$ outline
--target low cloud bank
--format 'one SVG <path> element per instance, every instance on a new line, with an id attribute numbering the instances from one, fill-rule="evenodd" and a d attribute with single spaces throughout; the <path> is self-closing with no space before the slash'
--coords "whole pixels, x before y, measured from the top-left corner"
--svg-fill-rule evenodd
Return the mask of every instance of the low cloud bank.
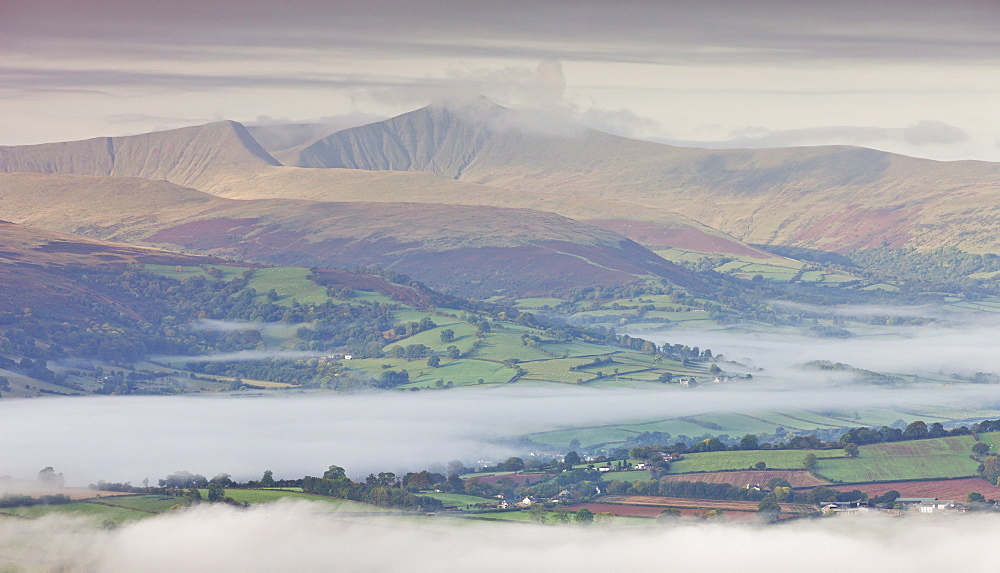
<path id="1" fill-rule="evenodd" d="M 858 335 L 848 338 L 813 338 L 803 335 L 801 330 L 775 328 L 767 332 L 713 331 L 668 331 L 640 335 L 658 343 L 666 342 L 679 343 L 711 349 L 716 355 L 723 354 L 726 358 L 752 364 L 776 375 L 800 381 L 803 374 L 795 372 L 794 366 L 812 360 L 828 360 L 880 372 L 907 374 L 968 374 L 978 372 L 1000 372 L 1000 327 L 993 325 L 980 325 L 959 328 L 923 327 L 866 328 L 847 327 Z"/>
<path id="2" fill-rule="evenodd" d="M 181 469 L 209 476 L 225 471 L 240 480 L 258 479 L 265 469 L 273 469 L 276 479 L 318 475 L 330 464 L 344 466 L 355 479 L 371 472 L 420 470 L 455 459 L 470 463 L 481 459 L 497 461 L 516 452 L 501 439 L 526 433 L 578 426 L 644 421 L 719 411 L 773 411 L 827 408 L 844 402 L 846 391 L 869 407 L 934 405 L 982 409 L 1000 406 L 1000 385 L 923 386 L 900 389 L 811 385 L 773 387 L 756 383 L 750 385 L 705 387 L 692 391 L 657 384 L 646 390 L 593 389 L 573 386 L 472 388 L 437 391 L 329 395 L 325 394 L 161 397 L 97 397 L 70 399 L 4 401 L 0 432 L 6 439 L 0 474 L 29 480 L 48 465 L 65 474 L 68 485 L 86 485 L 100 480 L 141 482 L 146 477 L 153 481 Z"/>
<path id="3" fill-rule="evenodd" d="M 244 511 L 221 507 L 205 507 L 149 519 L 110 532 L 80 526 L 80 521 L 48 519 L 31 522 L 0 521 L 0 567 L 15 565 L 31 570 L 102 571 L 112 572 L 235 571 L 509 571 L 513 569 L 571 571 L 622 571 L 647 569 L 658 562 L 672 570 L 703 571 L 842 571 L 961 570 L 981 567 L 984 552 L 991 548 L 1000 519 L 997 515 L 915 516 L 899 519 L 877 518 L 837 518 L 798 522 L 768 527 L 723 524 L 630 528 L 460 523 L 443 518 L 421 525 L 394 519 L 347 520 L 321 510 L 322 504 L 300 502 L 259 507 Z"/>

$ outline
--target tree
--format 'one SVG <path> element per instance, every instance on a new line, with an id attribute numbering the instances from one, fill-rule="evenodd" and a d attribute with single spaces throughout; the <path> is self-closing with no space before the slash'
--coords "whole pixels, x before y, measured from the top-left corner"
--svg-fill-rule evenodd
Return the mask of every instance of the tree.
<path id="1" fill-rule="evenodd" d="M 347 480 L 346 473 L 345 469 L 336 465 L 332 465 L 323 473 L 323 478 L 336 481 L 342 481 Z"/>
<path id="2" fill-rule="evenodd" d="M 582 508 L 574 514 L 573 520 L 577 523 L 584 525 L 590 525 L 594 520 L 594 514 L 588 508 Z"/>
<path id="3" fill-rule="evenodd" d="M 762 461 L 759 461 L 754 464 L 754 468 L 758 470 L 762 470 L 766 469 L 766 462 Z"/>
<path id="4" fill-rule="evenodd" d="M 990 447 L 988 444 L 981 442 L 976 442 L 972 447 L 972 453 L 977 456 L 981 456 L 989 454 Z"/>
<path id="5" fill-rule="evenodd" d="M 762 521 L 771 522 L 776 521 L 781 511 L 781 508 L 774 496 L 768 495 L 759 502 L 758 507 L 758 516 Z"/>
<path id="6" fill-rule="evenodd" d="M 540 503 L 535 503 L 530 506 L 527 512 L 530 520 L 536 523 L 543 524 L 547 522 L 547 517 L 545 507 Z"/>
<path id="7" fill-rule="evenodd" d="M 454 330 L 450 329 L 445 329 L 440 332 L 440 339 L 442 343 L 448 343 L 453 342 L 455 338 L 455 334 Z"/>
<path id="8" fill-rule="evenodd" d="M 433 368 L 437 368 L 440 364 L 440 359 L 439 357 L 435 355 L 427 359 L 427 365 Z"/>
<path id="9" fill-rule="evenodd" d="M 566 512 L 562 511 L 557 511 L 552 514 L 552 520 L 556 523 L 560 524 L 564 524 L 569 523 L 570 519 L 570 514 Z"/>
<path id="10" fill-rule="evenodd" d="M 65 481 L 64 477 L 62 473 L 57 474 L 51 466 L 48 466 L 39 471 L 38 476 L 38 481 L 49 487 L 61 487 L 64 485 Z"/>
<path id="11" fill-rule="evenodd" d="M 793 496 L 793 491 L 791 487 L 783 486 L 778 486 L 773 489 L 773 493 L 775 500 L 779 502 L 784 501 L 786 502 L 791 500 Z"/>
<path id="12" fill-rule="evenodd" d="M 856 458 L 860 456 L 860 451 L 858 445 L 853 443 L 849 443 L 845 445 L 844 450 L 845 455 L 850 458 Z"/>
<path id="13" fill-rule="evenodd" d="M 467 472 L 463 462 L 459 460 L 453 460 L 448 462 L 446 469 L 447 475 L 458 475 Z"/>
<path id="14" fill-rule="evenodd" d="M 524 466 L 524 462 L 522 458 L 516 457 L 509 457 L 503 464 L 503 470 L 510 471 L 518 471 L 523 470 Z"/>
<path id="15" fill-rule="evenodd" d="M 663 509 L 656 519 L 658 524 L 664 524 L 673 523 L 677 521 L 681 518 L 681 513 L 679 509 L 671 508 Z"/>
<path id="16" fill-rule="evenodd" d="M 755 450 L 759 448 L 759 442 L 757 436 L 752 434 L 746 434 L 741 438 L 739 446 L 740 450 Z"/>
<path id="17" fill-rule="evenodd" d="M 815 469 L 817 462 L 817 458 L 815 454 L 807 453 L 803 459 L 803 465 L 806 469 L 811 470 Z"/>
<path id="18" fill-rule="evenodd" d="M 185 496 L 191 504 L 199 504 L 202 500 L 202 496 L 199 489 L 195 487 L 190 487 Z"/>
<path id="19" fill-rule="evenodd" d="M 209 502 L 216 502 L 224 500 L 225 494 L 224 487 L 218 483 L 210 483 L 208 486 L 208 495 L 207 497 Z"/>
<path id="20" fill-rule="evenodd" d="M 263 476 L 260 481 L 261 487 L 273 487 L 274 485 L 273 474 L 272 470 L 266 470 L 263 474 Z"/>
<path id="21" fill-rule="evenodd" d="M 571 451 L 565 455 L 564 460 L 564 464 L 571 466 L 576 465 L 581 463 L 581 459 L 577 452 Z"/>
<path id="22" fill-rule="evenodd" d="M 921 421 L 914 421 L 906 427 L 903 433 L 903 437 L 907 439 L 923 439 L 929 437 L 929 431 L 925 422 Z"/>
<path id="23" fill-rule="evenodd" d="M 894 503 L 896 499 L 900 497 L 900 493 L 895 490 L 889 490 L 883 494 L 872 499 L 872 502 L 876 504 L 884 504 L 890 506 Z"/>

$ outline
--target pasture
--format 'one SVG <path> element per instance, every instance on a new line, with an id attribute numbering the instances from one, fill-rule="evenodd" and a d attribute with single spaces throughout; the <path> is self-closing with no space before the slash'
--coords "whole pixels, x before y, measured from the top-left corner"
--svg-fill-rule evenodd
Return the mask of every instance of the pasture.
<path id="1" fill-rule="evenodd" d="M 979 463 L 969 458 L 975 439 L 971 436 L 955 437 L 877 444 L 860 447 L 860 457 L 853 458 L 820 459 L 816 468 L 816 474 L 835 482 L 854 483 L 916 479 L 962 477 L 975 476 Z"/>
<path id="2" fill-rule="evenodd" d="M 710 472 L 714 471 L 748 469 L 761 460 L 766 463 L 766 469 L 803 469 L 803 458 L 810 451 L 802 450 L 751 450 L 749 451 L 726 451 L 685 454 L 683 459 L 671 463 L 670 474 L 677 474 L 695 472 Z M 824 450 L 811 451 L 818 456 L 824 455 Z M 841 450 L 833 450 L 839 454 Z"/>
<path id="3" fill-rule="evenodd" d="M 256 269 L 247 287 L 255 289 L 261 299 L 265 298 L 270 290 L 275 290 L 278 296 L 274 303 L 280 306 L 291 306 L 294 299 L 303 304 L 321 304 L 329 299 L 326 292 L 326 288 L 308 279 L 310 271 L 306 268 L 294 267 L 275 267 Z"/>

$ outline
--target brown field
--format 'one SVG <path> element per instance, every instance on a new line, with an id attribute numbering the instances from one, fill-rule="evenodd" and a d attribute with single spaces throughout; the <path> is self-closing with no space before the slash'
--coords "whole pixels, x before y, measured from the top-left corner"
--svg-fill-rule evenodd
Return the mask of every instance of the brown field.
<path id="1" fill-rule="evenodd" d="M 812 487 L 831 483 L 816 477 L 805 471 L 779 470 L 765 470 L 763 471 L 748 471 L 714 472 L 691 474 L 680 474 L 670 475 L 660 478 L 664 481 L 679 482 L 683 481 L 713 483 L 723 483 L 743 487 L 749 484 L 764 484 L 772 478 L 781 478 L 787 480 L 793 488 Z"/>
<path id="2" fill-rule="evenodd" d="M 717 509 L 729 511 L 757 512 L 758 502 L 749 501 L 714 500 L 690 498 L 674 498 L 655 496 L 605 496 L 600 500 L 607 504 L 616 504 L 663 508 L 692 509 Z M 804 504 L 786 503 L 781 505 L 786 512 L 795 513 L 811 513 L 816 510 L 810 505 Z"/>
<path id="3" fill-rule="evenodd" d="M 617 516 L 657 518 L 665 507 L 640 506 L 604 503 L 584 503 L 567 506 L 567 510 L 575 512 L 582 508 L 586 508 L 594 513 L 610 513 Z M 750 522 L 759 520 L 756 513 L 745 511 L 724 511 L 723 518 L 729 522 Z M 705 514 L 709 510 L 700 508 L 679 508 L 682 518 L 695 518 Z M 779 517 L 786 518 L 797 514 L 783 513 Z"/>
<path id="4" fill-rule="evenodd" d="M 902 497 L 924 497 L 964 501 L 969 492 L 980 492 L 988 499 L 1000 499 L 1000 487 L 978 478 L 963 478 L 947 480 L 904 482 L 882 482 L 873 484 L 839 485 L 832 488 L 841 491 L 861 490 L 872 496 L 877 496 L 891 490 L 898 491 Z"/>

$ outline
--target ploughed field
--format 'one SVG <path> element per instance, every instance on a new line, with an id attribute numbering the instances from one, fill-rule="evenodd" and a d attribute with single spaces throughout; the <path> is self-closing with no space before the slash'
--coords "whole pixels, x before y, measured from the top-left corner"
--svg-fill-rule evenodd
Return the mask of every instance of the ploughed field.
<path id="1" fill-rule="evenodd" d="M 884 482 L 869 484 L 845 485 L 831 486 L 836 490 L 843 491 L 859 490 L 868 493 L 871 498 L 893 490 L 899 492 L 901 497 L 951 499 L 962 503 L 970 492 L 982 493 L 986 499 L 1000 499 L 1000 487 L 980 478 L 962 478 L 959 479 L 894 482 Z"/>
<path id="2" fill-rule="evenodd" d="M 751 501 L 714 500 L 691 498 L 678 498 L 654 496 L 606 496 L 598 499 L 603 503 L 656 508 L 697 509 L 754 512 L 758 511 L 759 502 Z M 809 504 L 789 503 L 784 503 L 780 505 L 785 512 L 806 514 L 814 512 L 815 508 Z"/>
<path id="3" fill-rule="evenodd" d="M 661 478 L 663 481 L 680 482 L 684 481 L 727 484 L 740 487 L 744 487 L 750 484 L 763 484 L 772 479 L 777 478 L 786 479 L 793 488 L 814 487 L 831 483 L 816 477 L 805 470 L 772 470 L 754 471 L 748 470 L 746 471 L 732 471 L 669 475 Z"/>

